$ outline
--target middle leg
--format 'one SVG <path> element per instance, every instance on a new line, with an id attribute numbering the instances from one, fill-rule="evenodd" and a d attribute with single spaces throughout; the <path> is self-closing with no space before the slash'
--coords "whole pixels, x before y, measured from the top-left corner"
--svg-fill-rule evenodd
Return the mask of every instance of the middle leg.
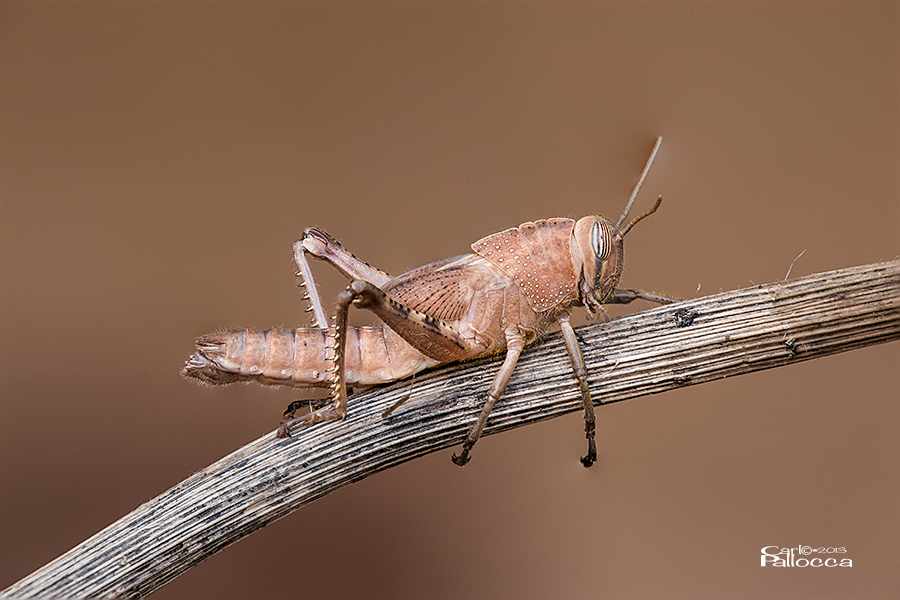
<path id="1" fill-rule="evenodd" d="M 459 455 L 453 454 L 452 461 L 459 466 L 463 466 L 470 460 L 469 453 L 480 437 L 492 408 L 503 393 L 511 377 L 524 346 L 524 336 L 518 327 L 509 327 L 506 331 L 507 348 L 505 360 L 489 388 L 487 400 L 475 424 L 469 432 L 463 444 L 462 450 Z"/>

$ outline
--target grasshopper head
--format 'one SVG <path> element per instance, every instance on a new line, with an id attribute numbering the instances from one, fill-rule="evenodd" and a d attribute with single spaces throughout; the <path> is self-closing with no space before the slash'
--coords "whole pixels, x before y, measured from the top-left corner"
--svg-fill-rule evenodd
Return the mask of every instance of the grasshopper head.
<path id="1" fill-rule="evenodd" d="M 593 314 L 612 292 L 618 283 L 623 267 L 623 235 L 615 224 L 602 216 L 588 216 L 577 221 L 573 233 L 576 248 L 573 248 L 573 258 L 580 262 L 579 290 L 582 302 L 589 313 Z"/>
<path id="2" fill-rule="evenodd" d="M 576 273 L 580 273 L 579 280 L 579 289 L 581 300 L 588 311 L 592 316 L 608 298 L 618 284 L 623 267 L 623 245 L 624 237 L 635 224 L 657 210 L 662 200 L 660 196 L 654 206 L 643 214 L 637 217 L 621 230 L 619 226 L 627 215 L 627 208 L 617 224 L 601 216 L 588 216 L 577 221 L 573 231 L 572 256 L 576 266 Z"/>

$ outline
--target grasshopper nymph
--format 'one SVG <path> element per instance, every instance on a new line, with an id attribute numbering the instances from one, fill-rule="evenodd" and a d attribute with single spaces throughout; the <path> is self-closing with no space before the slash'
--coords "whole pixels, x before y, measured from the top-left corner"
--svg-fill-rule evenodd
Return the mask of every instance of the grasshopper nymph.
<path id="1" fill-rule="evenodd" d="M 299 279 L 305 287 L 316 327 L 266 330 L 242 329 L 204 335 L 196 340 L 196 349 L 181 373 L 213 385 L 252 380 L 262 383 L 300 387 L 330 387 L 330 397 L 309 413 L 295 418 L 294 414 L 306 401 L 291 402 L 277 434 L 288 438 L 292 427 L 346 417 L 348 385 L 370 386 L 402 379 L 432 366 L 505 352 L 505 359 L 489 389 L 483 409 L 453 461 L 458 465 L 466 464 L 493 407 L 505 389 L 523 349 L 559 323 L 582 395 L 588 451 L 581 461 L 588 468 L 596 459 L 594 408 L 581 351 L 568 315 L 575 306 L 582 305 L 590 315 L 603 312 L 602 304 L 630 302 L 639 298 L 663 304 L 673 299 L 637 290 L 616 290 L 623 267 L 623 238 L 635 224 L 658 209 L 661 196 L 652 208 L 621 228 L 662 141 L 658 139 L 620 219 L 615 223 L 601 216 L 540 220 L 490 235 L 472 244 L 470 253 L 432 263 L 393 277 L 356 258 L 325 232 L 311 227 L 293 247 Z M 338 296 L 334 323 L 329 325 L 308 264 L 308 255 L 330 263 L 352 282 Z M 347 314 L 351 305 L 372 311 L 382 322 L 381 326 L 348 327 Z"/>

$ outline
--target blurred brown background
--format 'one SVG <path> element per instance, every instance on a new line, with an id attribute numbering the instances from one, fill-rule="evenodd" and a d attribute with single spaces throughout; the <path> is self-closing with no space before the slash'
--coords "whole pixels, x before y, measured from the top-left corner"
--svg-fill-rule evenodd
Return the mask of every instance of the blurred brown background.
<path id="1" fill-rule="evenodd" d="M 662 2 L 566 3 L 6 2 L 0 4 L 0 404 L 0 588 L 6 587 L 203 466 L 276 427 L 280 412 L 297 392 L 248 386 L 213 389 L 189 384 L 177 375 L 196 335 L 223 327 L 301 325 L 307 322 L 292 275 L 290 245 L 308 225 L 322 226 L 367 261 L 393 273 L 466 251 L 471 241 L 521 222 L 555 216 L 618 215 L 657 135 L 666 139 L 635 210 L 642 211 L 661 193 L 663 208 L 629 234 L 623 285 L 695 296 L 781 279 L 801 250 L 792 277 L 892 258 L 900 252 L 900 7 L 897 2 Z M 452 465 L 447 450 L 400 466 L 337 492 L 234 545 L 162 589 L 156 597 L 475 598 L 896 598 L 900 593 L 900 493 L 897 389 L 899 346 L 895 343 L 609 406 L 599 410 L 599 464 L 587 471 L 577 462 L 584 445 L 579 414 L 482 440 L 465 470 Z M 846 546 L 853 568 L 760 569 L 761 546 Z M 336 293 L 341 279 L 324 266 L 316 271 L 326 296 Z"/>

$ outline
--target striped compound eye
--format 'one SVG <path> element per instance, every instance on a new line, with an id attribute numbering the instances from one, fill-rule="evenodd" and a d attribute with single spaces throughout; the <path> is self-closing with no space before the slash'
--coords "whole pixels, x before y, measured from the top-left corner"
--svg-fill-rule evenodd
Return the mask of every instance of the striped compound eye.
<path id="1" fill-rule="evenodd" d="M 604 221 L 597 221 L 593 226 L 591 230 L 591 241 L 594 253 L 599 260 L 606 260 L 609 258 L 613 245 L 612 234 L 611 228 Z"/>

